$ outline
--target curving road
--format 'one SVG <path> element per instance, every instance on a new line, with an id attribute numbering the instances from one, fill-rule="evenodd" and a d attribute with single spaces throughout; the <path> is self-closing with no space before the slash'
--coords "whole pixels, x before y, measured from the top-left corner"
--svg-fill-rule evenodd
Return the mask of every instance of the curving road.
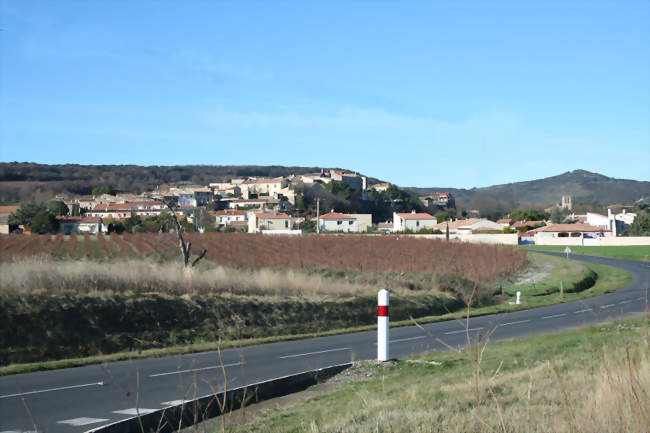
<path id="1" fill-rule="evenodd" d="M 358 333 L 225 350 L 220 354 L 213 352 L 144 360 L 118 362 L 100 365 L 0 377 L 0 433 L 36 431 L 43 432 L 82 432 L 104 425 L 169 406 L 223 389 L 225 375 L 229 389 L 275 378 L 361 359 L 376 358 L 376 331 Z M 469 321 L 469 337 L 476 339 L 489 333 L 491 340 L 505 339 L 581 326 L 642 313 L 647 306 L 650 263 L 585 256 L 572 256 L 574 260 L 612 265 L 628 270 L 634 277 L 630 284 L 617 292 L 581 301 L 523 311 L 474 318 Z M 464 346 L 467 342 L 466 322 L 451 321 L 424 325 L 421 329 L 414 326 L 391 329 L 391 356 L 397 358 L 433 350 Z"/>

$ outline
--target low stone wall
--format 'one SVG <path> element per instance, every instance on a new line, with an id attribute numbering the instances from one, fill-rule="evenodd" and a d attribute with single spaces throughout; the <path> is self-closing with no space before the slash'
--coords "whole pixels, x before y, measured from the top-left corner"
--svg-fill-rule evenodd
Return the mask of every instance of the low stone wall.
<path id="1" fill-rule="evenodd" d="M 465 234 L 467 235 L 450 234 L 449 239 L 455 241 L 475 243 L 495 244 L 506 245 L 518 245 L 518 236 L 515 232 L 514 234 Z M 407 235 L 420 238 L 433 239 L 440 239 L 444 240 L 447 236 L 444 234 L 439 234 L 435 235 L 429 234 L 423 234 L 421 235 Z"/>
<path id="2" fill-rule="evenodd" d="M 602 237 L 595 239 L 589 239 L 589 245 L 598 246 L 650 246 L 650 237 L 640 237 Z M 575 246 L 583 246 L 583 239 L 579 238 L 570 238 L 568 237 L 558 238 L 535 236 L 535 245 Z"/>
<path id="3" fill-rule="evenodd" d="M 566 246 L 583 246 L 582 238 L 558 237 L 560 238 L 549 237 L 535 236 L 535 245 L 543 245 Z"/>
<path id="4" fill-rule="evenodd" d="M 639 236 L 635 237 L 611 237 L 599 238 L 598 241 L 599 245 L 604 246 L 650 246 L 650 236 Z"/>

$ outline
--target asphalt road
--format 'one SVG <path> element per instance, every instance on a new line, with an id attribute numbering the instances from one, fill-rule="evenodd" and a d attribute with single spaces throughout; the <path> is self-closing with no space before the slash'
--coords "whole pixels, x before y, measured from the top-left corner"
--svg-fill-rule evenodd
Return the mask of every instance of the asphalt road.
<path id="1" fill-rule="evenodd" d="M 36 431 L 41 432 L 81 432 L 130 417 L 169 406 L 223 389 L 225 376 L 227 388 L 232 388 L 306 371 L 356 360 L 376 358 L 376 332 L 370 331 L 343 335 L 255 346 L 238 349 L 153 359 L 118 362 L 100 365 L 0 377 L 0 433 Z M 505 339 L 577 327 L 637 314 L 647 309 L 650 263 L 584 256 L 572 256 L 577 260 L 618 266 L 631 272 L 634 278 L 628 286 L 617 292 L 581 301 L 511 313 L 473 318 L 469 322 L 469 336 L 474 341 L 489 335 L 490 340 Z M 390 354 L 394 359 L 427 351 L 464 346 L 467 342 L 466 322 L 450 321 L 423 325 L 423 329 L 413 326 L 392 329 L 390 333 Z"/>

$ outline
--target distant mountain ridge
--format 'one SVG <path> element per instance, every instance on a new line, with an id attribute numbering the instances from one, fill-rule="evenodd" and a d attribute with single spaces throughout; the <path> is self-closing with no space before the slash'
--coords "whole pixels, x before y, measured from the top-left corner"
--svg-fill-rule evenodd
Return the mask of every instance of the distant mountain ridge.
<path id="1" fill-rule="evenodd" d="M 630 203 L 640 200 L 650 198 L 650 182 L 624 179 L 618 179 L 579 169 L 548 178 L 469 189 L 447 188 L 427 188 L 407 187 L 406 190 L 417 195 L 426 195 L 435 192 L 449 191 L 458 198 L 469 201 L 480 196 L 485 196 L 515 204 L 527 203 L 552 204 L 559 203 L 562 195 L 571 195 L 574 203 L 581 202 L 602 205 L 618 203 Z"/>

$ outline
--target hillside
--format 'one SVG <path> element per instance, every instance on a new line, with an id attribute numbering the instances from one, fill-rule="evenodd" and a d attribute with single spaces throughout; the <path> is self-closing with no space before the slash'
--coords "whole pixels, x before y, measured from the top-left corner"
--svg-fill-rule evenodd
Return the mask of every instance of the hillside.
<path id="1" fill-rule="evenodd" d="M 613 178 L 583 170 L 575 170 L 563 174 L 542 179 L 469 189 L 441 188 L 420 188 L 410 187 L 405 189 L 419 195 L 425 195 L 433 192 L 446 191 L 451 192 L 458 198 L 468 201 L 480 196 L 488 197 L 498 200 L 519 204 L 523 202 L 549 204 L 559 203 L 562 195 L 571 195 L 574 203 L 582 202 L 602 205 L 617 203 L 630 203 L 642 199 L 650 197 L 650 182 Z"/>
<path id="2" fill-rule="evenodd" d="M 95 165 L 78 165 L 74 164 L 54 165 L 12 162 L 14 163 L 0 163 L 0 202 L 14 202 L 33 199 L 46 200 L 58 193 L 67 192 L 78 194 L 90 194 L 93 188 L 99 186 L 110 186 L 119 191 L 139 193 L 165 183 L 182 183 L 205 184 L 239 176 L 265 176 L 274 177 L 292 174 L 301 174 L 321 171 L 318 167 L 257 166 L 252 165 L 242 166 L 189 165 L 183 166 Z"/>
<path id="3" fill-rule="evenodd" d="M 184 183 L 203 184 L 240 176 L 264 176 L 272 177 L 321 171 L 321 167 L 311 167 L 207 165 L 162 166 L 112 165 L 78 165 L 74 164 L 54 165 L 12 162 L 14 163 L 0 163 L 0 202 L 16 202 L 28 200 L 46 200 L 59 193 L 89 194 L 95 186 L 110 186 L 118 191 L 139 193 L 165 183 Z M 562 195 L 572 195 L 574 204 L 582 202 L 601 205 L 619 203 L 631 203 L 640 199 L 650 199 L 650 182 L 611 178 L 603 175 L 582 170 L 574 171 L 542 179 L 469 189 L 435 187 L 431 188 L 408 187 L 403 189 L 415 195 L 423 195 L 441 191 L 451 192 L 458 200 L 463 201 L 468 205 L 474 200 L 489 198 L 513 206 L 524 204 L 553 204 L 559 202 Z M 369 178 L 370 185 L 381 181 L 377 179 Z"/>

